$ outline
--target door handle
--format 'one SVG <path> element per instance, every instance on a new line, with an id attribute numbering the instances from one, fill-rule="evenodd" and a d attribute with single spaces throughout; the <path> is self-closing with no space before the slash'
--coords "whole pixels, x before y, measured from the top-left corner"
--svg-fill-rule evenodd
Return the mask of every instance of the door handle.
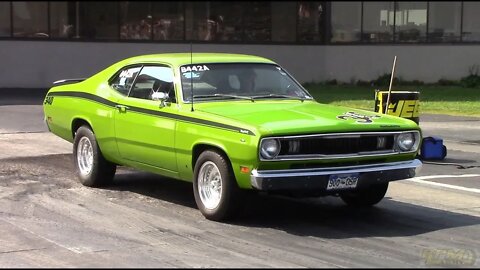
<path id="1" fill-rule="evenodd" d="M 123 105 L 118 104 L 114 106 L 120 111 L 118 112 L 126 112 L 129 107 L 124 105 Z"/>

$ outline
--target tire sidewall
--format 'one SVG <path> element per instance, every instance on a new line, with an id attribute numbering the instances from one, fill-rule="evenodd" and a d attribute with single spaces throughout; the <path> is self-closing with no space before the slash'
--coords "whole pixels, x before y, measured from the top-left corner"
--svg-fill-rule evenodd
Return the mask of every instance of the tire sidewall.
<path id="1" fill-rule="evenodd" d="M 73 153 L 75 166 L 77 175 L 81 183 L 86 186 L 95 186 L 99 184 L 94 181 L 98 175 L 99 167 L 99 148 L 94 134 L 88 127 L 82 126 L 76 131 L 75 138 L 73 148 Z M 82 174 L 79 168 L 78 161 L 77 150 L 80 140 L 84 137 L 88 138 L 92 147 L 93 157 L 93 162 L 91 171 L 87 174 Z"/>
<path id="2" fill-rule="evenodd" d="M 356 191 L 350 191 L 340 195 L 340 196 L 344 202 L 351 206 L 360 207 L 367 207 L 372 206 L 378 203 L 383 199 L 386 194 L 387 190 L 388 190 L 389 182 L 384 182 L 386 183 L 374 184 L 369 187 Z"/>
<path id="3" fill-rule="evenodd" d="M 201 212 L 207 219 L 214 220 L 221 220 L 230 215 L 233 207 L 235 193 L 237 190 L 236 181 L 227 158 L 214 151 L 207 150 L 200 155 L 195 164 L 193 184 L 194 195 L 197 206 Z M 221 176 L 221 184 L 222 186 L 219 204 L 216 208 L 210 209 L 205 207 L 200 197 L 198 185 L 198 178 L 201 166 L 208 161 L 213 162 L 217 167 Z"/>

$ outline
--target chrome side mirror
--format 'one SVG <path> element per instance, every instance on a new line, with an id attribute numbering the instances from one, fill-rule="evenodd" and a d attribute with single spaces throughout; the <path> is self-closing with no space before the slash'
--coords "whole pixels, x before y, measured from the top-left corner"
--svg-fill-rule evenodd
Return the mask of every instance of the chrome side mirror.
<path id="1" fill-rule="evenodd" d="M 166 101 L 169 97 L 168 93 L 162 92 L 153 92 L 151 98 L 155 101 L 160 101 L 160 107 L 165 107 L 167 105 Z"/>

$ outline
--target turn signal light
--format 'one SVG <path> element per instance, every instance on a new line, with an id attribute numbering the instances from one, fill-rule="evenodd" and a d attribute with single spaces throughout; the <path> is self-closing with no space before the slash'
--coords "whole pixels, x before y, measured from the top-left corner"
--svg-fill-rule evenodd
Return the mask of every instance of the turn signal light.
<path id="1" fill-rule="evenodd" d="M 249 168 L 244 166 L 240 166 L 240 172 L 243 173 L 247 174 L 251 171 L 250 170 Z"/>

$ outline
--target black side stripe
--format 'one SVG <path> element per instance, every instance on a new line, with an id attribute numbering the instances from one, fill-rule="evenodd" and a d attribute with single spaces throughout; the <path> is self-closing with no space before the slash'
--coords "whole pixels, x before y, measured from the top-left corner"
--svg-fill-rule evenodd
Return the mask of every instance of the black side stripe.
<path id="1" fill-rule="evenodd" d="M 235 131 L 243 134 L 250 135 L 254 136 L 255 135 L 252 131 L 234 126 L 224 124 L 206 120 L 185 116 L 179 115 L 158 111 L 136 107 L 128 106 L 130 111 L 134 111 L 134 112 L 174 119 L 181 121 L 188 122 L 196 123 L 204 125 L 209 126 Z M 91 100 L 105 105 L 111 107 L 115 108 L 116 105 L 124 105 L 116 103 L 104 98 L 89 93 L 69 91 L 62 91 L 60 92 L 54 92 L 48 93 L 47 97 L 48 96 L 76 97 Z"/>
<path id="2" fill-rule="evenodd" d="M 61 92 L 54 92 L 48 93 L 47 97 L 48 96 L 56 96 L 71 97 L 75 97 L 82 98 L 95 101 L 102 104 L 112 107 L 116 107 L 117 103 L 111 101 L 93 94 L 81 92 L 76 92 L 65 91 Z"/>

